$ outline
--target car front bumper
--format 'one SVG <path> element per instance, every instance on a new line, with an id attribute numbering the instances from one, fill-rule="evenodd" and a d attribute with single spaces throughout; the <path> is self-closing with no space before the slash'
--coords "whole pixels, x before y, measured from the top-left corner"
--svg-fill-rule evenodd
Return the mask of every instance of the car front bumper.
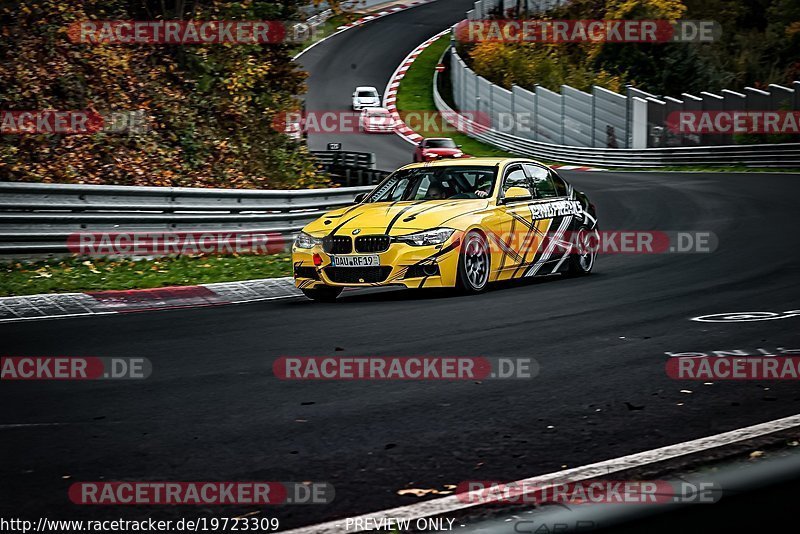
<path id="1" fill-rule="evenodd" d="M 380 259 L 380 267 L 332 267 L 331 255 L 324 252 L 321 246 L 316 246 L 310 249 L 303 249 L 293 246 L 292 252 L 293 272 L 296 287 L 306 289 L 322 286 L 349 287 L 366 287 L 400 285 L 410 288 L 454 287 L 456 282 L 460 240 L 454 236 L 442 245 L 414 246 L 403 243 L 392 243 L 385 252 L 375 253 Z M 319 255 L 322 263 L 318 266 L 314 265 L 314 254 Z M 372 255 L 368 253 L 342 255 L 345 256 Z"/>

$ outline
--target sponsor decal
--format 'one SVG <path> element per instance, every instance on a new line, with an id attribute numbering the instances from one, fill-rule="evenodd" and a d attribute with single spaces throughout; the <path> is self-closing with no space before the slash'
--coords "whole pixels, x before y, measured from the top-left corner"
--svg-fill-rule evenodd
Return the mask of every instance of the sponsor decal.
<path id="1" fill-rule="evenodd" d="M 530 208 L 533 219 L 542 219 L 567 216 L 568 215 L 577 215 L 583 213 L 583 207 L 579 201 L 569 200 L 541 203 L 530 204 Z"/>

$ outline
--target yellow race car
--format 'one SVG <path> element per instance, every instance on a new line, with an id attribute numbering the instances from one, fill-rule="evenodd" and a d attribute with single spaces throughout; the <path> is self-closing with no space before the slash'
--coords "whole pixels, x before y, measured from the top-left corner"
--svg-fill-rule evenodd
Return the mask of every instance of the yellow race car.
<path id="1" fill-rule="evenodd" d="M 357 196 L 354 205 L 329 212 L 303 228 L 292 247 L 293 271 L 296 285 L 312 300 L 332 301 L 348 286 L 358 287 L 400 285 L 410 288 L 455 287 L 469 293 L 483 292 L 490 282 L 562 272 L 578 275 L 590 273 L 595 262 L 598 237 L 595 209 L 584 193 L 575 190 L 552 169 L 541 163 L 527 159 L 472 158 L 411 164 L 398 169 L 368 193 Z"/>

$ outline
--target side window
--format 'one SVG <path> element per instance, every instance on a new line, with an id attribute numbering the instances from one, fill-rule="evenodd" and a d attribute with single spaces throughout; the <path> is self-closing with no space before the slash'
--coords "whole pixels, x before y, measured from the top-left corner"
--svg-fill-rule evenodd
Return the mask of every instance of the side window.
<path id="1" fill-rule="evenodd" d="M 542 167 L 530 164 L 525 164 L 526 169 L 531 176 L 534 189 L 534 198 L 549 198 L 557 196 L 556 188 L 552 178 L 548 170 Z"/>
<path id="2" fill-rule="evenodd" d="M 504 195 L 510 187 L 521 187 L 530 190 L 529 181 L 521 166 L 517 165 L 513 165 L 506 172 L 502 191 Z"/>
<path id="3" fill-rule="evenodd" d="M 556 174 L 551 172 L 551 176 L 555 184 L 556 191 L 558 196 L 567 196 L 568 187 L 565 181 L 561 177 Z"/>

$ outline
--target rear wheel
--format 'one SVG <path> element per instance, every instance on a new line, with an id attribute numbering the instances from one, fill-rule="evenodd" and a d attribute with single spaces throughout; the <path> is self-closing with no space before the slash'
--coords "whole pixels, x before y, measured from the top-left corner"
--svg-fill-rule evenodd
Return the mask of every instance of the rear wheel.
<path id="1" fill-rule="evenodd" d="M 343 289 L 339 287 L 321 286 L 316 288 L 302 289 L 305 296 L 312 300 L 319 302 L 334 302 Z"/>
<path id="2" fill-rule="evenodd" d="M 572 276 L 582 276 L 590 274 L 593 268 L 596 259 L 599 240 L 599 236 L 596 229 L 592 230 L 582 225 L 575 234 L 574 241 L 574 247 L 570 254 L 568 272 Z"/>
<path id="3" fill-rule="evenodd" d="M 470 231 L 465 236 L 458 262 L 458 273 L 457 286 L 463 291 L 469 293 L 478 293 L 487 290 L 491 263 L 489 249 L 485 237 L 477 231 Z"/>

